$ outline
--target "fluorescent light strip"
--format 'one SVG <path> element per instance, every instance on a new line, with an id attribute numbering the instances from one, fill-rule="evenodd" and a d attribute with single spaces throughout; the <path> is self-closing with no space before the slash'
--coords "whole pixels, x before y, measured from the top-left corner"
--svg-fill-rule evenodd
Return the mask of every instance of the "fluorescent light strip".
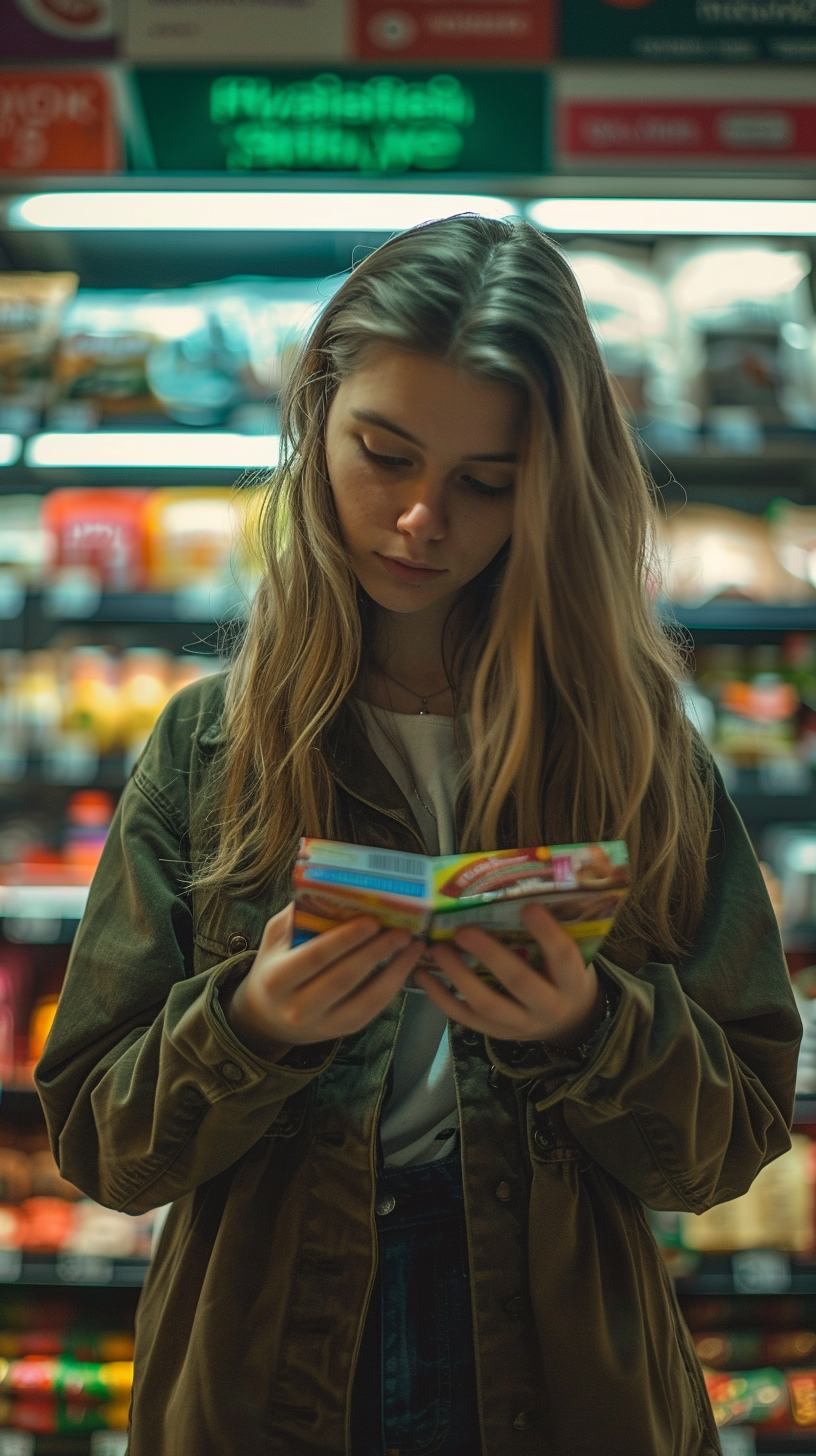
<path id="1" fill-rule="evenodd" d="M 225 432 L 111 432 L 88 433 L 48 432 L 30 438 L 25 447 L 25 462 L 30 466 L 53 468 L 84 468 L 251 469 L 272 467 L 277 463 L 280 439 L 277 435 L 249 436 Z"/>
<path id="2" fill-rule="evenodd" d="M 495 196 L 373 192 L 243 192 L 79 191 L 39 193 L 15 198 L 7 208 L 7 225 L 16 229 L 117 230 L 340 231 L 395 231 L 462 212 L 474 212 L 493 217 L 504 217 L 518 211 L 518 207 Z"/>
<path id="3" fill-rule="evenodd" d="M 0 467 L 14 465 L 19 458 L 22 450 L 22 439 L 14 433 L 0 433 Z"/>
<path id="4" fill-rule="evenodd" d="M 554 197 L 533 202 L 526 207 L 527 216 L 544 230 L 550 232 L 585 233 L 731 235 L 766 236 L 800 236 L 816 234 L 816 201 L 658 198 Z"/>

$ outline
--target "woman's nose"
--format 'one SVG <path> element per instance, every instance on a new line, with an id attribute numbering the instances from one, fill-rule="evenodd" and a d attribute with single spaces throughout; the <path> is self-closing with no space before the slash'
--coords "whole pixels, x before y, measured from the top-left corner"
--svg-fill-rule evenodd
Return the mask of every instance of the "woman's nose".
<path id="1" fill-rule="evenodd" d="M 439 497 L 428 494 L 414 500 L 401 512 L 396 526 L 400 532 L 422 539 L 440 539 L 445 533 L 446 521 L 442 502 Z"/>

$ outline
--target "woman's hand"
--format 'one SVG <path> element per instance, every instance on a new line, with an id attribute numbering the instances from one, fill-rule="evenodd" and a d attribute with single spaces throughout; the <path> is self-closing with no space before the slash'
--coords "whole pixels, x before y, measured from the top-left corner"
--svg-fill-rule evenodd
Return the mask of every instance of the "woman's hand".
<path id="1" fill-rule="evenodd" d="M 252 1051 L 266 1060 L 277 1061 L 293 1046 L 331 1040 L 355 1032 L 369 1023 L 394 997 L 423 952 L 424 944 L 403 930 L 381 930 L 374 918 L 361 916 L 332 929 L 292 950 L 293 908 L 291 904 L 268 921 L 251 970 L 225 1001 L 225 1014 L 234 1033 Z M 377 969 L 384 960 L 389 962 L 383 969 Z"/>
<path id="2" fill-rule="evenodd" d="M 470 969 L 448 942 L 431 942 L 426 952 L 438 965 L 455 990 L 450 990 L 432 973 L 421 967 L 414 971 L 414 982 L 453 1020 L 498 1040 L 550 1042 L 562 1046 L 575 1046 L 587 1039 L 602 1021 L 605 1009 L 603 992 L 592 964 L 586 966 L 576 944 L 542 905 L 528 905 L 523 912 L 523 922 L 542 948 L 544 964 L 542 972 L 532 968 L 517 954 L 487 933 L 474 927 L 464 928 L 452 939 L 459 948 L 476 956 L 504 987 L 507 994 L 491 988 Z"/>

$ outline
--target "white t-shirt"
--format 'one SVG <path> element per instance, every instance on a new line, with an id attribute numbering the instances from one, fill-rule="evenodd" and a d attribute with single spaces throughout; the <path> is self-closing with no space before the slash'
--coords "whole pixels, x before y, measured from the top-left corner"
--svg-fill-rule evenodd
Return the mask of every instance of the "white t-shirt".
<path id="1" fill-rule="evenodd" d="M 451 1152 L 459 1123 L 446 1017 L 422 991 L 409 992 L 394 1052 L 392 1088 L 381 1117 L 380 1130 L 385 1166 L 405 1166 L 434 1160 Z M 404 792 L 422 832 L 428 854 L 456 853 L 454 810 L 463 754 L 452 718 L 439 715 L 396 713 L 358 701 L 370 744 Z"/>

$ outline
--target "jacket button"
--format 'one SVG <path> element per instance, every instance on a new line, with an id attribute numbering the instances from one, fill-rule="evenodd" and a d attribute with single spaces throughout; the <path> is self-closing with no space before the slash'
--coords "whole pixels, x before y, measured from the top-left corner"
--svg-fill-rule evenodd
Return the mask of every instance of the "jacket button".
<path id="1" fill-rule="evenodd" d="M 508 1300 L 505 1305 L 506 1312 L 515 1318 L 522 1317 L 527 1311 L 527 1302 L 522 1295 L 517 1295 Z"/>
<path id="2" fill-rule="evenodd" d="M 244 1074 L 240 1066 L 234 1062 L 226 1061 L 220 1065 L 220 1070 L 222 1074 L 228 1081 L 236 1084 L 243 1080 Z"/>
<path id="3" fill-rule="evenodd" d="M 375 1205 L 375 1210 L 378 1216 L 385 1216 L 391 1213 L 396 1206 L 396 1199 L 392 1194 L 388 1193 L 377 1198 Z"/>
<path id="4" fill-rule="evenodd" d="M 472 1030 L 468 1030 L 462 1034 L 462 1041 L 464 1045 L 472 1047 L 478 1046 L 483 1037 L 478 1033 Z"/>
<path id="5" fill-rule="evenodd" d="M 495 1195 L 499 1201 L 506 1202 L 512 1198 L 512 1189 L 510 1183 L 503 1179 L 497 1186 L 495 1190 Z"/>
<path id="6" fill-rule="evenodd" d="M 525 1430 L 529 1429 L 535 1425 L 537 1420 L 537 1413 L 534 1411 L 521 1411 L 513 1421 L 514 1428 L 521 1430 Z"/>
<path id="7" fill-rule="evenodd" d="M 555 1136 L 550 1132 L 543 1129 L 537 1129 L 534 1134 L 534 1143 L 541 1151 L 548 1151 L 554 1148 L 556 1144 Z"/>
<path id="8" fill-rule="evenodd" d="M 238 954 L 248 949 L 249 945 L 249 939 L 243 934 L 237 933 L 230 936 L 228 942 L 228 949 L 231 954 Z"/>

